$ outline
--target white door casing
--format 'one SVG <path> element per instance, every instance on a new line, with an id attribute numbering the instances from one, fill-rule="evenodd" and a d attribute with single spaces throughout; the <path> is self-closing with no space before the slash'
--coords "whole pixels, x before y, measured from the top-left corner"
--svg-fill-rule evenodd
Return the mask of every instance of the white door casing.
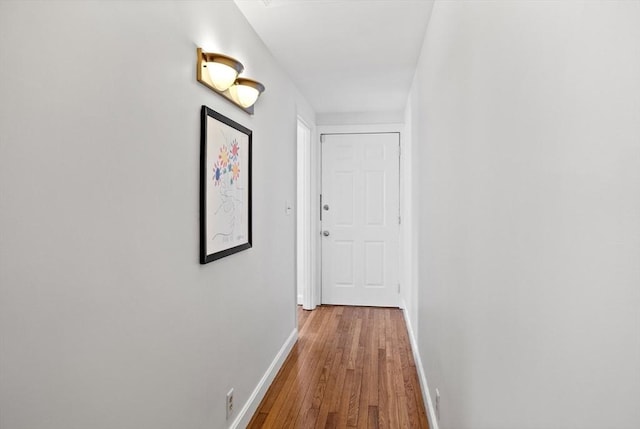
<path id="1" fill-rule="evenodd" d="M 313 309 L 311 267 L 311 187 L 311 130 L 302 119 L 298 117 L 297 126 L 297 202 L 296 206 L 297 226 L 296 259 L 297 283 L 297 304 L 308 310 Z"/>
<path id="2" fill-rule="evenodd" d="M 371 133 L 367 134 L 329 134 L 322 137 L 322 207 L 322 303 L 331 304 L 398 307 L 399 301 L 398 285 L 399 219 L 399 133 Z"/>

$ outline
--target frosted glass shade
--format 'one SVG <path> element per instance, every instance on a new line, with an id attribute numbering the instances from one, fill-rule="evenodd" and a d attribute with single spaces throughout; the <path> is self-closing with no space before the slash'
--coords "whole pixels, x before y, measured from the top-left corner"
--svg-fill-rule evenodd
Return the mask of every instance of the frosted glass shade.
<path id="1" fill-rule="evenodd" d="M 229 91 L 234 100 L 243 107 L 247 108 L 253 105 L 257 100 L 259 96 L 265 89 L 264 85 L 256 81 L 245 78 L 238 78 L 233 86 L 229 87 Z"/>
<path id="2" fill-rule="evenodd" d="M 238 76 L 244 69 L 243 65 L 236 59 L 223 54 L 202 52 L 198 47 L 199 59 L 199 64 L 202 62 L 207 74 L 209 78 L 206 84 L 213 87 L 216 91 L 223 92 L 229 88 L 236 80 Z"/>
<path id="3" fill-rule="evenodd" d="M 211 81 L 213 85 L 217 90 L 222 92 L 228 89 L 235 81 L 238 75 L 238 73 L 236 69 L 226 64 L 215 62 L 207 62 L 207 70 Z"/>
<path id="4" fill-rule="evenodd" d="M 238 85 L 233 85 L 230 90 L 232 96 L 242 107 L 246 108 L 252 105 L 256 102 L 260 92 L 256 89 L 251 87 Z"/>

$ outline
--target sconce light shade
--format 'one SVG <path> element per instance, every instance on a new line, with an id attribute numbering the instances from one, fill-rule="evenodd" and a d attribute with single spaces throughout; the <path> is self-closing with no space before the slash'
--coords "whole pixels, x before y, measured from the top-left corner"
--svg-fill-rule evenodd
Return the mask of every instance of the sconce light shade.
<path id="1" fill-rule="evenodd" d="M 197 56 L 196 79 L 200 83 L 246 112 L 252 115 L 254 112 L 254 104 L 259 96 L 265 89 L 264 85 L 254 80 L 245 78 L 238 77 L 240 73 L 244 70 L 244 66 L 240 62 L 233 58 L 222 54 L 204 52 L 201 48 L 197 48 Z"/>
<path id="2" fill-rule="evenodd" d="M 206 68 L 210 79 L 213 85 L 217 90 L 222 92 L 228 89 L 234 83 L 238 76 L 244 69 L 243 65 L 238 61 L 231 57 L 221 54 L 205 53 Z"/>
<path id="3" fill-rule="evenodd" d="M 246 78 L 239 78 L 234 82 L 236 83 L 229 88 L 229 91 L 234 100 L 243 107 L 247 108 L 253 105 L 257 100 L 260 95 L 265 89 L 264 85 L 254 80 Z"/>

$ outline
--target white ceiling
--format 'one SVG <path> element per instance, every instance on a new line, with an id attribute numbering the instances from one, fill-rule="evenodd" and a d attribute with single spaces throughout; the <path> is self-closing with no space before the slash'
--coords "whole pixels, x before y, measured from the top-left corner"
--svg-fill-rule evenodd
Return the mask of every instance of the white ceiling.
<path id="1" fill-rule="evenodd" d="M 234 0 L 239 8 L 318 114 L 379 112 L 396 112 L 404 109 L 423 39 L 433 4 L 432 0 Z"/>

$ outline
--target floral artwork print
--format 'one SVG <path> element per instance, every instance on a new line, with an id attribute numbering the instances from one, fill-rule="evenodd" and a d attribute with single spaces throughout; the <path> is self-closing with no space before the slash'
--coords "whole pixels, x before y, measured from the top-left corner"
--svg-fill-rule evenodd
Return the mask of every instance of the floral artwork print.
<path id="1" fill-rule="evenodd" d="M 216 226 L 216 232 L 211 235 L 210 242 L 213 247 L 225 246 L 235 242 L 246 239 L 246 234 L 242 226 L 246 224 L 245 210 L 246 206 L 243 196 L 245 187 L 241 173 L 241 165 L 243 158 L 238 139 L 225 132 L 221 136 L 221 142 L 212 155 L 213 164 L 210 177 L 213 185 L 210 189 L 210 216 L 212 224 Z"/>
<path id="2" fill-rule="evenodd" d="M 201 260 L 205 263 L 238 251 L 251 247 L 250 220 L 250 131 L 226 119 L 219 119 L 221 115 L 209 114 L 203 119 L 205 123 L 203 131 L 206 138 L 203 144 L 205 149 L 204 172 L 204 225 L 203 246 Z"/>

